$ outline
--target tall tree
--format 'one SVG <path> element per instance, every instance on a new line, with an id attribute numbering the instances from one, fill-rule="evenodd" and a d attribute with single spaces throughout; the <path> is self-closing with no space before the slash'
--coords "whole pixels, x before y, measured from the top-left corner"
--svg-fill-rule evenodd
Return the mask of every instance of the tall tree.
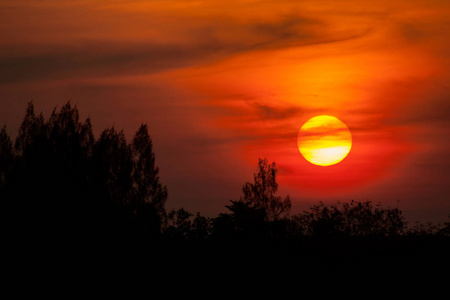
<path id="1" fill-rule="evenodd" d="M 267 160 L 259 158 L 257 171 L 254 175 L 254 183 L 248 182 L 242 187 L 243 194 L 238 201 L 231 200 L 231 205 L 226 205 L 226 207 L 231 213 L 220 214 L 214 221 L 213 231 L 212 236 L 216 238 L 235 239 L 258 239 L 271 236 L 272 237 L 281 231 L 285 231 L 286 227 L 284 223 L 287 219 L 288 214 L 291 208 L 291 202 L 288 195 L 284 200 L 279 196 L 275 196 L 278 189 L 278 184 L 276 180 L 277 169 L 275 163 L 269 164 Z"/>
<path id="2" fill-rule="evenodd" d="M 171 237 L 169 238 L 184 240 L 189 239 L 192 229 L 192 223 L 191 218 L 193 214 L 183 208 L 176 210 L 172 209 L 168 214 L 167 220 L 169 225 L 165 228 L 165 232 L 166 236 Z"/>
<path id="3" fill-rule="evenodd" d="M 133 172 L 132 172 L 134 196 L 134 205 L 139 206 L 146 204 L 152 206 L 160 217 L 162 222 L 166 221 L 165 203 L 168 196 L 167 187 L 160 184 L 159 169 L 155 163 L 155 158 L 152 141 L 146 124 L 142 124 L 136 133 L 131 144 L 131 149 L 133 157 Z"/>
<path id="4" fill-rule="evenodd" d="M 245 203 L 248 203 L 250 207 L 262 210 L 265 216 L 265 220 L 272 221 L 276 221 L 281 217 L 288 214 L 291 208 L 291 202 L 288 194 L 284 200 L 279 196 L 275 195 L 278 189 L 278 184 L 276 180 L 277 170 L 275 162 L 271 164 L 268 163 L 267 159 L 263 159 L 259 158 L 257 171 L 254 175 L 254 183 L 247 182 L 243 187 L 243 195 L 240 200 Z"/>
<path id="5" fill-rule="evenodd" d="M 14 159 L 14 155 L 13 150 L 12 141 L 6 131 L 6 125 L 1 128 L 0 133 L 0 189 L 3 191 L 7 184 L 6 180 L 9 180 L 9 174 L 13 167 Z"/>
<path id="6" fill-rule="evenodd" d="M 167 188 L 160 183 L 150 136 L 146 124 L 140 127 L 131 144 L 127 143 L 123 131 L 116 131 L 114 127 L 104 130 L 98 140 L 94 139 L 90 118 L 81 123 L 77 107 L 67 103 L 58 110 L 54 109 L 49 119 L 45 120 L 42 113 L 36 116 L 33 103 L 29 102 L 14 146 L 4 127 L 0 130 L 0 194 L 3 206 L 13 203 L 7 211 L 9 215 L 15 214 L 14 220 L 28 228 L 39 228 L 34 225 L 49 225 L 45 229 L 56 230 L 69 227 L 59 225 L 68 225 L 72 228 L 90 228 L 98 223 L 118 229 L 126 224 L 135 224 L 141 233 L 160 233 L 162 223 L 166 216 L 164 207 L 167 196 Z"/>
<path id="7" fill-rule="evenodd" d="M 103 131 L 95 144 L 93 154 L 95 165 L 95 174 L 92 180 L 95 182 L 98 200 L 101 202 L 101 205 L 110 208 L 119 206 L 123 207 L 130 204 L 132 192 L 132 174 L 133 164 L 130 145 L 128 145 L 123 131 L 117 131 L 113 126 Z"/>
<path id="8" fill-rule="evenodd" d="M 19 129 L 19 133 L 16 139 L 15 144 L 15 150 L 20 154 L 24 154 L 23 152 L 29 147 L 33 147 L 39 140 L 45 138 L 47 133 L 45 123 L 42 113 L 36 116 L 34 109 L 34 105 L 32 101 L 30 101 L 27 106 L 26 113 L 24 118 Z"/>
<path id="9" fill-rule="evenodd" d="M 42 114 L 36 115 L 33 103 L 29 101 L 25 115 L 15 142 L 15 149 L 16 157 L 10 187 L 15 193 L 10 195 L 14 200 L 17 209 L 21 214 L 21 219 L 25 221 L 43 225 L 49 225 L 49 228 L 57 228 L 54 223 L 79 223 L 83 218 L 81 214 L 85 211 L 90 192 L 90 187 L 88 183 L 88 175 L 91 168 L 89 157 L 92 149 L 93 137 L 89 119 L 84 123 L 80 122 L 77 108 L 71 106 L 70 101 L 58 111 L 54 110 L 50 118 L 46 121 Z"/>

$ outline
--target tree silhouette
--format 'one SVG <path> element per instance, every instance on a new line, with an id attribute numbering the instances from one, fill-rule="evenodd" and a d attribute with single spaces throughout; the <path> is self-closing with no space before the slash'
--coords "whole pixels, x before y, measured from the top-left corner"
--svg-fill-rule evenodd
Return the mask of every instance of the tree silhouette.
<path id="1" fill-rule="evenodd" d="M 165 217 L 165 202 L 167 198 L 167 188 L 160 183 L 150 136 L 146 125 L 141 125 L 134 138 L 132 144 L 128 144 L 122 131 L 117 131 L 112 127 L 103 131 L 97 141 L 93 136 L 90 118 L 81 123 L 77 107 L 73 107 L 69 102 L 61 107 L 58 112 L 55 108 L 47 121 L 42 114 L 35 115 L 34 106 L 30 101 L 13 147 L 5 127 L 0 130 L 0 193 L 4 205 L 8 205 L 7 210 L 12 218 L 25 229 L 43 232 L 58 232 L 70 230 L 88 229 L 100 225 L 116 229 L 127 224 L 153 234 L 159 234 Z"/>
<path id="2" fill-rule="evenodd" d="M 19 134 L 15 142 L 15 151 L 19 154 L 24 155 L 26 150 L 32 152 L 33 149 L 29 149 L 32 147 L 40 140 L 38 139 L 44 139 L 47 135 L 44 117 L 43 117 L 42 113 L 38 116 L 35 115 L 33 102 L 29 102 L 27 107 L 26 114 L 22 122 L 19 130 Z"/>
<path id="3" fill-rule="evenodd" d="M 444 224 L 442 228 L 440 229 L 439 234 L 443 236 L 450 237 L 450 214 L 448 217 L 449 222 L 444 222 Z"/>
<path id="4" fill-rule="evenodd" d="M 189 238 L 192 228 L 192 221 L 189 219 L 194 215 L 183 208 L 181 208 L 177 210 L 171 210 L 168 215 L 168 225 L 165 231 L 166 235 L 174 239 L 179 239 L 184 240 Z"/>
<path id="5" fill-rule="evenodd" d="M 221 258 L 234 253 L 228 260 L 253 258 L 260 262 L 270 256 L 277 259 L 290 253 L 297 259 L 311 258 L 314 266 L 319 259 L 328 263 L 351 253 L 360 259 L 381 253 L 392 260 L 397 258 L 396 253 L 409 253 L 409 259 L 425 255 L 441 258 L 448 255 L 450 221 L 438 226 L 426 225 L 408 230 L 401 212 L 398 208 L 383 208 L 370 202 L 352 202 L 328 206 L 321 203 L 302 213 L 290 216 L 291 202 L 288 196 L 283 199 L 277 195 L 278 188 L 276 164 L 260 158 L 252 182 L 246 182 L 242 189 L 242 196 L 225 207 L 228 211 L 215 218 L 209 218 L 180 209 L 166 214 L 165 206 L 168 196 L 167 187 L 160 182 L 159 169 L 156 164 L 152 141 L 147 125 L 141 124 L 129 144 L 123 132 L 111 127 L 102 131 L 98 139 L 93 136 L 90 118 L 80 121 L 78 109 L 69 102 L 53 112 L 46 121 L 42 114 L 36 115 L 33 102 L 29 102 L 15 142 L 8 134 L 4 125 L 0 130 L 0 195 L 3 219 L 11 230 L 12 235 L 24 240 L 28 237 L 34 237 L 41 242 L 46 234 L 53 240 L 59 243 L 62 237 L 90 237 L 90 242 L 106 236 L 128 247 L 120 237 L 126 237 L 128 241 L 149 242 L 147 249 L 169 240 L 168 247 L 160 247 L 163 251 L 184 246 L 188 257 L 195 253 L 208 253 L 195 246 L 214 246 Z M 244 251 L 235 251 L 237 246 L 247 246 Z"/>
<path id="6" fill-rule="evenodd" d="M 133 169 L 132 173 L 133 183 L 133 196 L 131 205 L 134 213 L 135 220 L 143 226 L 148 228 L 152 228 L 152 234 L 159 234 L 161 228 L 167 221 L 167 217 L 165 208 L 165 204 L 167 199 L 167 187 L 161 184 L 159 178 L 159 169 L 155 163 L 155 155 L 153 152 L 153 144 L 146 124 L 142 124 L 136 133 L 131 144 L 131 151 L 133 159 Z"/>
<path id="7" fill-rule="evenodd" d="M 276 176 L 278 171 L 274 162 L 270 165 L 266 159 L 259 158 L 257 173 L 254 174 L 254 183 L 247 182 L 243 187 L 243 195 L 239 200 L 248 204 L 249 207 L 254 208 L 263 212 L 266 221 L 275 221 L 290 212 L 291 207 L 291 203 L 289 195 L 282 201 L 280 196 L 275 196 L 278 189 L 278 184 L 276 181 Z"/>
<path id="8" fill-rule="evenodd" d="M 191 238 L 192 240 L 203 241 L 208 239 L 212 233 L 213 228 L 212 227 L 212 220 L 209 218 L 201 215 L 200 212 L 197 212 L 194 219 L 193 218 L 192 225 Z"/>
<path id="9" fill-rule="evenodd" d="M 127 208 L 131 201 L 132 189 L 132 171 L 133 165 L 130 147 L 127 143 L 123 131 L 118 132 L 113 126 L 103 131 L 93 148 L 94 173 L 92 179 L 95 188 L 94 191 L 96 197 L 95 208 L 100 217 L 109 222 L 116 222 L 126 217 L 128 214 Z"/>
<path id="10" fill-rule="evenodd" d="M 167 215 L 168 223 L 164 231 L 165 235 L 172 240 L 191 241 L 206 241 L 210 237 L 212 229 L 212 224 L 211 219 L 203 216 L 198 212 L 195 216 L 191 213 L 183 208 L 176 210 L 172 209 Z"/>
<path id="11" fill-rule="evenodd" d="M 317 205 L 314 205 L 311 209 L 293 217 L 293 220 L 304 235 L 321 236 L 355 236 L 359 237 L 366 236 L 394 236 L 402 234 L 406 227 L 406 223 L 399 209 L 395 208 L 392 209 L 382 208 L 378 206 L 374 207 L 370 201 L 362 202 L 351 201 L 350 203 L 338 203 L 338 205 L 327 206 L 321 202 Z"/>
<path id="12" fill-rule="evenodd" d="M 68 101 L 58 112 L 54 109 L 50 117 L 44 126 L 47 134 L 46 143 L 50 144 L 46 154 L 50 157 L 46 160 L 48 170 L 49 186 L 48 194 L 54 193 L 55 200 L 62 211 L 54 211 L 55 215 L 67 216 L 71 222 L 82 223 L 80 216 L 84 215 L 91 200 L 91 194 L 90 173 L 92 169 L 92 148 L 94 141 L 91 124 L 89 118 L 82 123 L 79 118 L 79 113 L 77 107 L 73 107 Z"/>
<path id="13" fill-rule="evenodd" d="M 134 163 L 132 172 L 134 195 L 133 204 L 137 207 L 151 207 L 160 217 L 162 222 L 166 221 L 165 203 L 168 196 L 167 187 L 161 184 L 159 178 L 159 169 L 155 164 L 155 156 L 153 152 L 153 146 L 151 138 L 148 131 L 147 125 L 142 124 L 136 133 L 131 144 L 131 149 Z"/>
<path id="14" fill-rule="evenodd" d="M 15 151 L 14 172 L 11 176 L 11 198 L 15 198 L 14 202 L 20 212 L 24 214 L 22 220 L 56 229 L 55 223 L 71 224 L 75 226 L 83 222 L 79 215 L 84 210 L 84 206 L 90 194 L 87 178 L 90 162 L 88 158 L 90 154 L 93 141 L 91 126 L 88 119 L 84 124 L 79 121 L 78 110 L 67 103 L 57 113 L 56 108 L 47 122 L 41 114 L 37 116 L 34 111 L 34 104 L 30 102 L 15 142 Z"/>
<path id="15" fill-rule="evenodd" d="M 12 170 L 14 157 L 12 141 L 6 131 L 6 126 L 3 126 L 0 131 L 0 191 L 4 192 L 4 188 L 9 184 L 7 181 L 10 177 L 9 175 Z"/>
<path id="16" fill-rule="evenodd" d="M 267 228 L 266 223 L 267 219 L 266 212 L 264 209 L 257 206 L 253 206 L 251 202 L 245 202 L 241 200 L 239 201 L 231 201 L 231 205 L 225 206 L 231 211 L 231 223 L 233 227 L 231 229 L 236 236 L 243 238 L 262 238 L 266 233 Z"/>
<path id="17" fill-rule="evenodd" d="M 267 160 L 259 158 L 257 173 L 254 174 L 254 183 L 247 182 L 243 187 L 243 194 L 238 201 L 231 200 L 231 205 L 224 206 L 231 212 L 226 214 L 220 214 L 218 218 L 214 221 L 214 229 L 213 234 L 215 238 L 236 239 L 260 239 L 274 236 L 274 230 L 280 233 L 286 230 L 284 222 L 291 208 L 291 203 L 288 195 L 283 201 L 280 197 L 275 195 L 278 188 L 278 184 L 276 180 L 277 169 L 275 163 L 269 164 Z"/>

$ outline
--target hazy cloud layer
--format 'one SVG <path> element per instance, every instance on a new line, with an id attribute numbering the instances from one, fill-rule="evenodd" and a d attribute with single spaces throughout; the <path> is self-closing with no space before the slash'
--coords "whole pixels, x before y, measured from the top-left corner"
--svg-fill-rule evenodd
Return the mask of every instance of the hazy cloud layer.
<path id="1" fill-rule="evenodd" d="M 47 1 L 40 5 L 22 6 L 16 4 L 3 4 L 0 8 L 0 14 L 4 17 L 0 32 L 4 38 L 0 44 L 3 49 L 0 53 L 0 83 L 23 81 L 53 79 L 121 76 L 126 75 L 145 74 L 208 63 L 240 52 L 262 50 L 326 43 L 331 43 L 358 37 L 366 32 L 359 30 L 351 32 L 336 30 L 328 24 L 311 16 L 305 17 L 297 12 L 285 13 L 279 16 L 266 19 L 253 16 L 244 20 L 233 15 L 217 15 L 199 17 L 185 12 L 179 12 L 180 16 L 175 13 L 173 17 L 151 19 L 153 15 L 166 14 L 169 7 L 159 6 L 149 7 L 141 12 L 120 12 L 120 8 L 97 5 L 82 0 L 73 4 Z M 107 19 L 108 12 L 117 19 Z M 119 28 L 123 25 L 127 32 Z M 125 20 L 125 15 L 131 18 Z M 136 35 L 140 30 L 142 35 Z"/>

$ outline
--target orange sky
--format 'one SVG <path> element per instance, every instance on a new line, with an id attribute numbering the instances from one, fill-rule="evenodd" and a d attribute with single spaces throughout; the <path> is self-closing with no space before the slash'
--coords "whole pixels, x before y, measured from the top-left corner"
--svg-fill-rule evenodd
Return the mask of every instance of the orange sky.
<path id="1" fill-rule="evenodd" d="M 443 0 L 356 1 L 334 0 L 286 1 L 217 0 L 213 1 L 164 0 L 150 1 L 55 1 L 3 0 L 0 5 L 0 122 L 6 124 L 12 135 L 16 134 L 28 101 L 33 99 L 37 110 L 42 110 L 47 116 L 53 108 L 70 100 L 79 107 L 82 116 L 91 116 L 96 135 L 110 125 L 123 130 L 130 138 L 141 123 L 148 123 L 152 132 L 161 178 L 169 190 L 168 208 L 180 207 L 210 215 L 223 212 L 229 200 L 238 198 L 243 184 L 251 179 L 259 157 L 266 157 L 279 165 L 280 194 L 290 193 L 294 211 L 307 208 L 320 200 L 330 204 L 340 200 L 371 200 L 389 206 L 399 206 L 409 219 L 445 220 L 450 212 L 450 51 L 450 2 Z M 337 116 L 351 129 L 353 140 L 352 151 L 341 163 L 328 167 L 319 167 L 306 162 L 297 149 L 298 130 L 306 120 L 320 114 Z"/>

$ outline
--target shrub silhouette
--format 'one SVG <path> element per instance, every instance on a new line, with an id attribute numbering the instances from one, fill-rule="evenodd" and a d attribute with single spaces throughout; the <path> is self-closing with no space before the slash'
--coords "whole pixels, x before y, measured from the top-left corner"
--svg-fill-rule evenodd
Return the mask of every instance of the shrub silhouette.
<path id="1" fill-rule="evenodd" d="M 216 239 L 233 240 L 260 239 L 265 236 L 267 229 L 264 210 L 258 208 L 252 207 L 249 202 L 237 201 L 231 201 L 231 205 L 227 205 L 226 208 L 230 210 L 230 213 L 221 213 L 214 221 L 214 229 L 213 234 Z"/>
<path id="2" fill-rule="evenodd" d="M 195 215 L 182 208 L 176 210 L 172 209 L 168 214 L 168 226 L 164 230 L 165 236 L 173 240 L 204 241 L 208 239 L 211 233 L 212 227 L 211 219 L 203 216 L 199 212 Z"/>
<path id="3" fill-rule="evenodd" d="M 443 236 L 450 237 L 450 214 L 448 217 L 449 222 L 444 222 L 443 227 L 439 230 L 438 234 Z"/>
<path id="4" fill-rule="evenodd" d="M 310 236 L 351 236 L 355 237 L 372 236 L 397 236 L 403 233 L 406 228 L 406 222 L 402 215 L 400 210 L 396 208 L 391 209 L 373 205 L 371 201 L 363 202 L 352 201 L 349 203 L 339 203 L 336 205 L 327 206 L 321 202 L 317 205 L 315 205 L 308 211 L 293 216 L 293 220 L 303 235 Z"/>

